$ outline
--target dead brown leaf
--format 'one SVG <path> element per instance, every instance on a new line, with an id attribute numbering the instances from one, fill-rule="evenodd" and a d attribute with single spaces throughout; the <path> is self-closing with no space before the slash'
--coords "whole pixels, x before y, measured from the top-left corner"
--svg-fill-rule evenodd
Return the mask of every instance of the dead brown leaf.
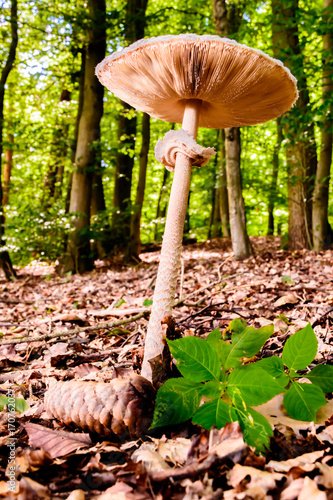
<path id="1" fill-rule="evenodd" d="M 28 433 L 30 446 L 37 448 L 41 448 L 49 454 L 51 458 L 62 457 L 74 451 L 92 444 L 89 434 L 66 432 L 68 431 L 60 431 L 52 430 L 37 424 L 29 424 L 25 425 L 25 429 Z"/>

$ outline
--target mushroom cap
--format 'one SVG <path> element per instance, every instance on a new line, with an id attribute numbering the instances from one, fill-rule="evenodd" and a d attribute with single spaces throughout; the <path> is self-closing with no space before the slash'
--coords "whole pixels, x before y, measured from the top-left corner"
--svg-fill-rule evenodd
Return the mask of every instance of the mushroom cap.
<path id="1" fill-rule="evenodd" d="M 163 36 L 140 40 L 122 50 L 107 57 L 96 67 L 96 73 L 101 83 L 118 97 L 138 110 L 143 111 L 154 117 L 170 122 L 182 123 L 186 101 L 190 99 L 202 100 L 199 121 L 199 126 L 209 128 L 222 128 L 251 125 L 265 122 L 281 115 L 291 107 L 298 97 L 296 80 L 287 68 L 279 61 L 270 57 L 259 50 L 253 49 L 229 39 L 216 36 L 200 36 L 192 34 L 175 36 Z"/>

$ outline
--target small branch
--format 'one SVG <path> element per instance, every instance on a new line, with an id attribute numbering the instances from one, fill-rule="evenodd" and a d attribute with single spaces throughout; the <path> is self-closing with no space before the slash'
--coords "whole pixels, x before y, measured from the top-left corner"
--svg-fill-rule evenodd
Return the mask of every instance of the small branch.
<path id="1" fill-rule="evenodd" d="M 233 278 L 243 274 L 244 273 L 236 273 L 236 274 L 229 276 L 223 276 L 217 280 L 191 293 L 182 299 L 177 301 L 173 306 L 174 307 L 178 307 L 184 304 L 184 302 L 188 300 L 188 299 L 201 292 L 219 284 L 222 282 L 226 281 Z"/>
<path id="2" fill-rule="evenodd" d="M 44 302 L 48 301 L 57 300 L 61 299 L 63 297 L 57 297 L 41 298 L 34 300 L 24 300 L 8 299 L 0 298 L 0 303 L 15 304 L 23 304 L 32 305 L 37 303 L 38 302 Z"/>
<path id="3" fill-rule="evenodd" d="M 103 328 L 107 329 L 127 324 L 133 322 L 146 316 L 149 312 L 149 309 L 129 318 L 115 321 L 111 323 L 100 323 L 100 324 L 88 327 L 81 327 L 76 329 L 60 332 L 41 335 L 37 337 L 23 337 L 15 338 L 10 340 L 6 340 L 0 341 L 0 345 L 6 345 L 22 343 L 29 342 L 35 342 L 42 341 L 48 339 L 56 338 L 70 335 L 74 335 L 83 332 L 89 332 L 98 330 Z"/>

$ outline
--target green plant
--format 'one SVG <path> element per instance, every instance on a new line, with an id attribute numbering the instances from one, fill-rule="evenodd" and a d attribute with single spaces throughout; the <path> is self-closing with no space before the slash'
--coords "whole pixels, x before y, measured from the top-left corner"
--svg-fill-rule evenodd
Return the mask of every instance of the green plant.
<path id="1" fill-rule="evenodd" d="M 2 411 L 7 404 L 7 408 L 10 412 L 14 410 L 20 413 L 21 413 L 28 409 L 30 407 L 29 406 L 24 399 L 20 398 L 10 398 L 6 396 L 0 396 L 0 411 Z"/>
<path id="2" fill-rule="evenodd" d="M 305 370 L 315 357 L 318 345 L 316 337 L 310 324 L 290 337 L 284 347 L 282 357 L 272 356 L 249 364 L 249 360 L 258 353 L 264 344 L 273 333 L 273 325 L 265 326 L 259 329 L 247 326 L 245 320 L 235 319 L 223 333 L 216 329 L 209 334 L 206 340 L 196 337 L 189 337 L 167 342 L 171 353 L 177 361 L 177 367 L 184 378 L 169 379 L 158 389 L 152 428 L 179 423 L 191 419 L 193 423 L 208 429 L 215 425 L 219 430 L 228 422 L 238 421 L 246 442 L 260 452 L 268 448 L 270 438 L 273 434 L 271 426 L 265 417 L 252 408 L 267 402 L 279 393 L 284 392 L 284 406 L 289 415 L 294 419 L 316 421 L 316 413 L 326 402 L 325 393 L 333 391 L 333 366 L 318 365 L 305 375 L 301 375 L 298 371 Z M 298 382 L 302 376 L 307 378 L 310 383 Z"/>

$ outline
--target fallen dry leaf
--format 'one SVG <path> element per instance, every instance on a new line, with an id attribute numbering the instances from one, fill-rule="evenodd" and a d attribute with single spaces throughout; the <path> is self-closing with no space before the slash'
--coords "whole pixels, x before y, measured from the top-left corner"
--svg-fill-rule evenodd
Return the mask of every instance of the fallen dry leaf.
<path id="1" fill-rule="evenodd" d="M 92 444 L 89 434 L 66 432 L 68 431 L 60 431 L 52 430 L 37 424 L 31 424 L 24 425 L 29 437 L 29 445 L 35 448 L 41 448 L 49 454 L 53 458 L 64 456 L 80 448 L 88 446 Z"/>
<path id="2" fill-rule="evenodd" d="M 282 295 L 279 299 L 278 298 L 274 304 L 275 307 L 281 307 L 285 305 L 289 305 L 296 304 L 299 302 L 299 299 L 293 294 Z"/>
<path id="3" fill-rule="evenodd" d="M 229 471 L 228 476 L 228 483 L 235 488 L 238 485 L 248 476 L 251 478 L 248 482 L 248 487 L 250 488 L 255 486 L 259 486 L 266 494 L 270 490 L 276 488 L 276 481 L 281 481 L 284 477 L 284 475 L 279 473 L 274 472 L 270 472 L 259 470 L 255 468 L 247 466 L 243 466 L 239 464 L 235 464 L 235 466 Z"/>
<path id="4" fill-rule="evenodd" d="M 317 421 L 316 423 L 297 420 L 289 417 L 283 405 L 283 393 L 276 396 L 266 403 L 253 408 L 263 415 L 269 422 L 272 426 L 284 426 L 290 428 L 295 432 L 296 436 L 301 436 L 300 431 L 308 430 L 310 426 L 315 429 L 323 425 L 333 414 L 333 400 L 331 400 L 317 412 Z"/>
<path id="5" fill-rule="evenodd" d="M 155 451 L 155 443 L 143 443 L 132 455 L 132 460 L 135 462 L 142 462 L 145 466 L 148 471 L 152 472 L 156 472 L 165 471 L 171 469 L 171 468 L 157 451 Z"/>
<path id="6" fill-rule="evenodd" d="M 305 477 L 303 485 L 298 495 L 297 500 L 327 500 L 327 496 L 325 492 L 319 490 L 317 486 L 316 482 L 309 477 Z"/>
<path id="7" fill-rule="evenodd" d="M 299 467 L 306 471 L 312 471 L 315 467 L 314 463 L 319 459 L 324 456 L 325 452 L 324 450 L 320 450 L 313 452 L 304 454 L 298 457 L 284 461 L 276 461 L 272 460 L 267 464 L 266 468 L 270 468 L 278 472 L 287 472 L 293 467 Z"/>
<path id="8" fill-rule="evenodd" d="M 85 494 L 83 490 L 79 489 L 71 492 L 69 496 L 68 496 L 66 500 L 85 500 Z"/>
<path id="9" fill-rule="evenodd" d="M 328 442 L 331 444 L 333 444 L 333 425 L 331 425 L 323 429 L 318 435 L 317 433 L 317 438 L 321 440 L 323 442 Z"/>
<path id="10" fill-rule="evenodd" d="M 325 488 L 329 489 L 333 489 L 333 468 L 329 465 L 318 462 L 316 464 L 322 475 L 316 476 L 315 480 L 317 484 L 323 485 Z"/>

